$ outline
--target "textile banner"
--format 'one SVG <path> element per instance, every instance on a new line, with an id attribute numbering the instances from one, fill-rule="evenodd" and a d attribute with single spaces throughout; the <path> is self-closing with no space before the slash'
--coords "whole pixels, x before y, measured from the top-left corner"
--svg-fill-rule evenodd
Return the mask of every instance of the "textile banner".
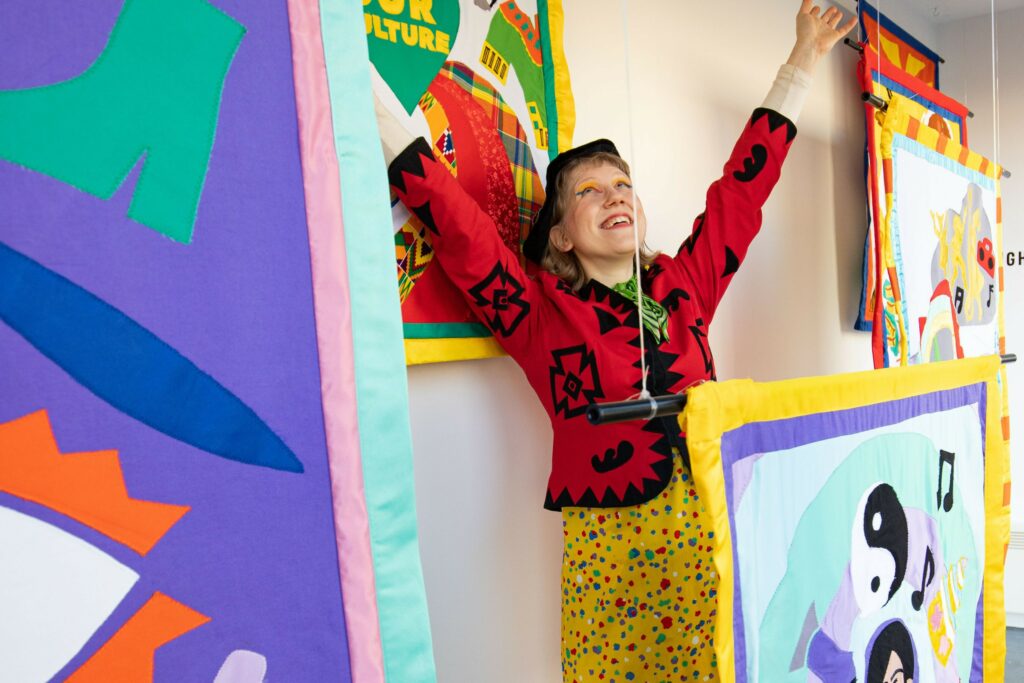
<path id="1" fill-rule="evenodd" d="M 0 578 L 0 679 L 23 681 L 346 681 L 351 679 L 325 420 L 345 423 L 346 362 L 351 367 L 351 350 L 327 361 L 336 371 L 321 370 L 302 173 L 288 18 L 285 4 L 194 0 L 100 0 L 83 4 L 16 0 L 5 5 L 0 34 L 5 56 L 0 85 Z M 334 405 L 324 400 L 321 384 L 335 387 Z M 347 282 L 341 282 L 335 307 L 347 297 Z"/>
<path id="2" fill-rule="evenodd" d="M 945 136 L 967 145 L 967 125 L 968 111 L 965 106 L 908 74 L 885 59 L 880 59 L 878 53 L 868 44 L 864 44 L 864 50 L 858 65 L 858 84 L 861 92 L 873 94 L 887 104 L 894 95 L 900 95 L 919 106 L 908 105 L 908 110 L 921 124 L 935 129 Z M 869 103 L 864 104 L 866 131 L 865 174 L 866 180 L 868 209 L 861 299 L 855 329 L 870 331 L 875 312 L 875 286 L 879 265 L 876 248 L 878 228 L 884 218 L 884 183 L 880 160 L 881 123 L 885 114 Z"/>
<path id="3" fill-rule="evenodd" d="M 1001 170 L 983 157 L 920 122 L 917 104 L 895 95 L 886 113 L 881 136 L 881 153 L 886 209 L 880 235 L 884 265 L 880 277 L 884 326 L 874 332 L 877 366 L 901 365 L 1003 352 L 1002 230 L 1000 183 Z"/>
<path id="4" fill-rule="evenodd" d="M 373 0 L 364 3 L 364 19 L 370 59 L 375 68 L 374 92 L 381 101 L 410 132 L 427 140 L 436 156 L 493 219 L 506 245 L 517 254 L 544 199 L 543 180 L 549 158 L 570 147 L 575 113 L 562 45 L 563 16 L 560 0 L 528 0 L 497 2 L 396 3 Z M 463 297 L 433 260 L 430 235 L 423 224 L 392 196 L 392 221 L 407 362 L 413 364 L 487 357 L 504 353 L 466 304 Z"/>
<path id="5" fill-rule="evenodd" d="M 935 89 L 939 90 L 939 67 L 942 60 L 940 56 L 893 21 L 864 0 L 858 0 L 860 29 L 863 42 L 868 43 L 874 51 L 881 53 L 885 59 L 900 70 Z"/>
<path id="6" fill-rule="evenodd" d="M 712 521 L 716 548 L 712 557 L 721 580 L 715 630 L 715 647 L 721 679 L 739 682 L 889 680 L 896 669 L 915 681 L 1002 681 L 1005 655 L 1004 559 L 1009 540 L 1009 458 L 1001 428 L 997 356 L 766 384 L 743 380 L 702 384 L 688 391 L 685 425 L 696 485 Z"/>

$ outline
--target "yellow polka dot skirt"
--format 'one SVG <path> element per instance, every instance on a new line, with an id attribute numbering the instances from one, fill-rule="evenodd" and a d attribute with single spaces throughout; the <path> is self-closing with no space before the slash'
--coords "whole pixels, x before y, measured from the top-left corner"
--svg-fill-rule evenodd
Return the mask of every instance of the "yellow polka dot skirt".
<path id="1" fill-rule="evenodd" d="M 702 529 L 704 510 L 697 496 L 690 473 L 677 456 L 675 472 L 667 489 L 652 501 L 626 508 L 563 508 L 564 551 L 562 569 L 562 666 L 564 682 L 650 683 L 718 680 L 712 642 L 718 580 L 711 561 L 713 532 Z"/>

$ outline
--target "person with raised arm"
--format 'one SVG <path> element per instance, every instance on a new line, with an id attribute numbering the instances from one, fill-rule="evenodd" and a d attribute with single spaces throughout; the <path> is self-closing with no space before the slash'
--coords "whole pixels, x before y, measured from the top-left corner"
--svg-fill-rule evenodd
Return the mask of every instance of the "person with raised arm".
<path id="1" fill-rule="evenodd" d="M 428 227 L 438 262 L 500 344 L 521 367 L 552 422 L 554 438 L 545 507 L 562 513 L 564 538 L 562 574 L 562 667 L 564 681 L 680 681 L 717 679 L 712 630 L 716 606 L 717 573 L 709 558 L 716 539 L 704 528 L 704 511 L 692 481 L 684 433 L 674 417 L 595 426 L 584 415 L 591 402 L 627 400 L 640 390 L 640 334 L 644 335 L 648 390 L 653 394 L 679 393 L 695 383 L 716 378 L 707 329 L 724 294 L 761 225 L 761 210 L 775 185 L 797 131 L 795 124 L 817 64 L 857 22 L 834 7 L 823 11 L 810 0 L 803 0 L 796 16 L 796 43 L 764 100 L 745 125 L 720 177 L 708 190 L 705 206 L 674 257 L 642 248 L 640 272 L 636 273 L 634 229 L 642 245 L 647 227 L 642 204 L 632 191 L 629 167 L 610 140 L 596 140 L 559 154 L 547 168 L 547 197 L 524 244 L 524 255 L 541 269 L 531 278 L 502 240 L 489 216 L 468 196 L 422 138 L 416 140 L 377 102 L 378 120 L 391 183 L 403 203 Z"/>

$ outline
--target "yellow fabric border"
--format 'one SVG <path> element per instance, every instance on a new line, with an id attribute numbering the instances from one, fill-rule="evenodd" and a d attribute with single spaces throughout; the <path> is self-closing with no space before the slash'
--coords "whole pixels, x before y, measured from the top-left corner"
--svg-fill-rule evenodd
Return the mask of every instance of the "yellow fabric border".
<path id="1" fill-rule="evenodd" d="M 563 47 L 564 27 L 564 12 L 561 0 L 548 0 L 548 22 L 555 79 L 554 86 L 558 119 L 558 147 L 556 154 L 572 148 L 572 141 L 575 124 L 575 106 L 572 91 L 569 70 Z"/>
<path id="2" fill-rule="evenodd" d="M 736 680 L 733 628 L 734 583 L 732 538 L 725 495 L 725 480 L 720 451 L 722 435 L 745 424 L 848 409 L 984 382 L 987 386 L 985 499 L 986 503 L 986 566 L 984 582 L 984 611 L 985 680 L 1001 681 L 1005 657 L 1005 608 L 1003 602 L 1003 566 L 1010 528 L 1009 506 L 1004 505 L 1004 485 L 1009 482 L 1009 459 L 1001 428 L 1001 391 L 996 377 L 1001 367 L 998 355 L 830 376 L 760 383 L 749 380 L 703 383 L 687 391 L 687 407 L 679 420 L 686 434 L 695 484 L 719 544 L 712 557 L 720 577 L 719 599 L 715 624 L 715 649 L 722 681 Z"/>
<path id="3" fill-rule="evenodd" d="M 926 125 L 913 116 L 913 112 L 924 108 L 899 94 L 894 94 L 889 102 L 883 129 L 888 129 L 914 140 L 942 155 L 986 176 L 997 182 L 1001 176 L 1002 169 L 982 155 L 961 145 L 958 140 L 946 138 L 945 147 L 940 150 L 939 140 L 940 136 L 938 131 Z M 965 161 L 960 161 L 961 154 L 966 151 Z M 891 146 L 889 157 L 891 159 Z"/>
<path id="4" fill-rule="evenodd" d="M 494 338 L 450 338 L 428 339 L 404 339 L 407 366 L 461 360 L 470 360 L 504 356 L 505 352 Z"/>
<path id="5" fill-rule="evenodd" d="M 986 383 L 987 404 L 986 419 L 985 502 L 986 518 L 986 561 L 983 588 L 983 636 L 984 658 L 983 681 L 1004 681 L 1006 652 L 1006 620 L 1004 586 L 1005 561 L 1010 537 L 1011 523 L 1009 500 L 1004 500 L 1004 492 L 1010 483 L 1010 456 L 1008 441 L 1004 440 L 1001 425 L 1004 412 L 1005 368 L 999 368 L 999 379 L 991 378 Z"/>

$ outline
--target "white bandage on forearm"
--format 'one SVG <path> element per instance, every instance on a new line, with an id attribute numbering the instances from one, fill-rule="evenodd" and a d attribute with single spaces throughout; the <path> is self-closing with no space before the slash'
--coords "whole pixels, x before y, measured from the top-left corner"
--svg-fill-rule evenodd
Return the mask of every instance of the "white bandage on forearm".
<path id="1" fill-rule="evenodd" d="M 374 107 L 386 163 L 389 164 L 407 147 L 415 140 L 415 136 L 406 130 L 376 96 L 374 96 Z"/>
<path id="2" fill-rule="evenodd" d="M 774 82 L 763 103 L 762 107 L 776 111 L 795 123 L 801 111 L 813 81 L 812 75 L 794 66 L 784 63 L 780 68 Z"/>

